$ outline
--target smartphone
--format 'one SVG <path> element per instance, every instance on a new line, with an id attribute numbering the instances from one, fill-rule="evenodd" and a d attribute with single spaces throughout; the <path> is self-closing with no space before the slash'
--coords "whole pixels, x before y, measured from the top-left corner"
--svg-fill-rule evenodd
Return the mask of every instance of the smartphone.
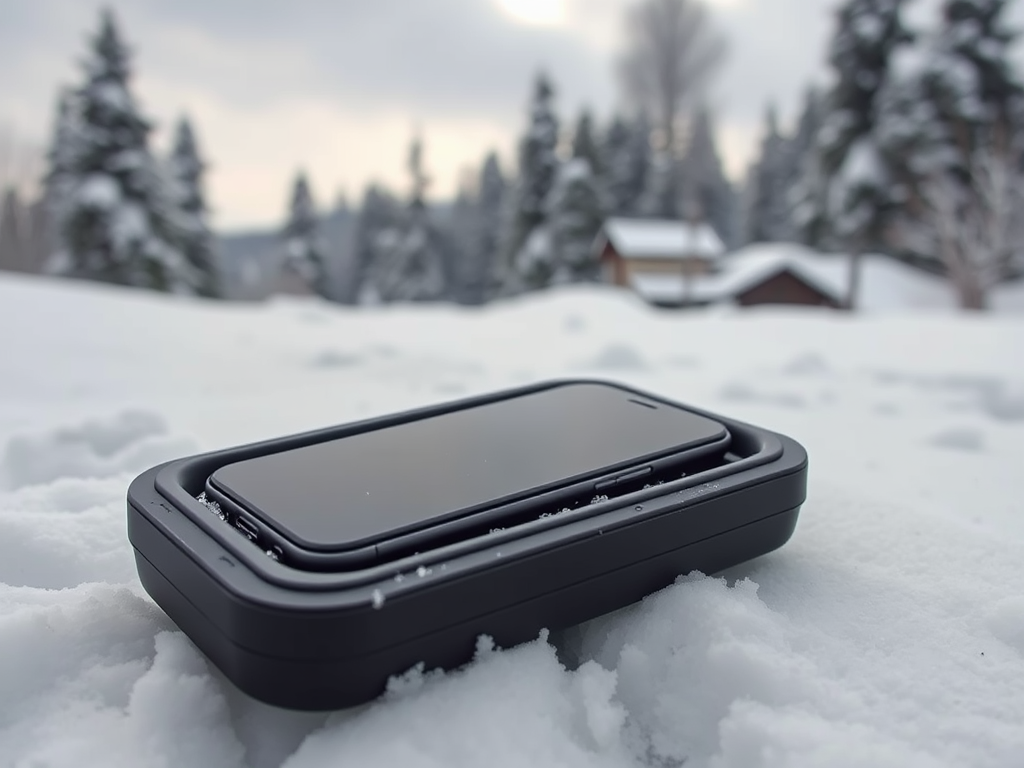
<path id="1" fill-rule="evenodd" d="M 552 508 L 574 497 L 599 495 L 618 484 L 634 482 L 712 453 L 725 454 L 729 445 L 729 430 L 716 420 L 609 384 L 593 382 L 572 382 L 528 393 L 220 466 L 206 481 L 207 494 L 230 510 L 233 524 L 260 547 L 293 565 L 318 569 L 362 567 L 403 552 L 421 551 L 472 526 L 501 526 L 503 520 L 526 509 Z"/>

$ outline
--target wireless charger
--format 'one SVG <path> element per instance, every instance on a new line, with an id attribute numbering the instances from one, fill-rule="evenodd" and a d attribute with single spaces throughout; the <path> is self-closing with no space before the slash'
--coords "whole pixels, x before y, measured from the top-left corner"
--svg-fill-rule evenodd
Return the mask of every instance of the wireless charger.
<path id="1" fill-rule="evenodd" d="M 729 452 L 722 461 L 702 464 L 691 475 L 666 482 L 628 483 L 609 496 L 559 514 L 559 510 L 413 554 L 402 554 L 365 568 L 335 572 L 304 570 L 279 562 L 276 553 L 262 551 L 234 527 L 229 512 L 200 502 L 208 477 L 220 466 L 252 457 L 345 437 L 354 433 L 536 392 L 569 382 L 557 381 L 174 461 L 148 470 L 133 481 L 128 492 L 128 530 L 142 584 L 152 597 L 223 673 L 245 693 L 272 705 L 305 710 L 325 710 L 362 704 L 384 692 L 388 678 L 421 664 L 427 669 L 458 667 L 472 658 L 478 637 L 487 634 L 500 648 L 535 639 L 542 629 L 565 628 L 636 602 L 695 569 L 709 574 L 772 551 L 790 539 L 806 494 L 807 456 L 802 446 L 785 436 L 617 385 L 641 397 L 672 404 L 721 422 L 732 436 Z"/>

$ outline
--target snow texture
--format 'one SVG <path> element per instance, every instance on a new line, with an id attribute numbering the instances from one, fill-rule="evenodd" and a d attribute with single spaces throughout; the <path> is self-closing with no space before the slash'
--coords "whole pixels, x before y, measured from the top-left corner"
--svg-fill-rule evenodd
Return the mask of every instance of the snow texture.
<path id="1" fill-rule="evenodd" d="M 699 257 L 711 260 L 721 257 L 725 250 L 722 241 L 707 223 L 693 224 L 681 221 L 616 218 L 606 220 L 602 234 L 613 246 L 619 255 L 627 259 L 677 259 L 685 257 Z"/>
<path id="2" fill-rule="evenodd" d="M 9 276 L 0 278 L 0 315 L 5 324 L 0 381 L 0 526 L 7 544 L 0 562 L 0 765 L 7 766 L 391 766 L 900 766 L 1014 766 L 1024 754 L 1024 520 L 1020 449 L 1024 434 L 1024 324 L 1011 315 L 905 314 L 857 316 L 803 307 L 662 314 L 616 288 L 577 285 L 472 310 L 439 306 L 344 309 L 313 298 L 281 298 L 263 306 L 231 306 L 102 286 Z M 683 573 L 674 585 L 627 609 L 508 650 L 480 639 L 476 660 L 457 672 L 413 670 L 393 680 L 387 694 L 365 707 L 328 714 L 295 713 L 263 706 L 235 690 L 143 592 L 124 530 L 126 486 L 137 472 L 166 458 L 434 403 L 456 386 L 468 395 L 548 377 L 574 375 L 597 366 L 596 373 L 790 434 L 807 446 L 811 459 L 808 495 L 794 538 L 780 551 L 712 577 Z M 310 370 L 325 349 L 348 363 Z"/>
<path id="3" fill-rule="evenodd" d="M 633 274 L 632 279 L 633 288 L 652 303 L 677 304 L 684 298 L 694 303 L 729 304 L 739 294 L 782 271 L 788 271 L 840 305 L 848 293 L 849 258 L 840 254 L 819 254 L 796 244 L 763 244 L 749 246 L 724 258 L 717 273 L 684 278 L 677 274 Z M 956 306 L 956 295 L 949 281 L 903 264 L 889 257 L 865 254 L 861 260 L 861 285 L 858 309 L 862 311 L 902 311 L 910 309 L 951 309 Z M 993 305 L 1010 311 L 1024 309 L 1024 285 L 998 288 L 993 299 Z"/>

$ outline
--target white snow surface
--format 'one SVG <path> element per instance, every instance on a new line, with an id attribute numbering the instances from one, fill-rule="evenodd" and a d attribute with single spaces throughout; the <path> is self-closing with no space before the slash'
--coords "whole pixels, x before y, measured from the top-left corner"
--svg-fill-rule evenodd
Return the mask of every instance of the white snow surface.
<path id="1" fill-rule="evenodd" d="M 712 304 L 732 303 L 737 295 L 783 271 L 789 271 L 841 305 L 847 299 L 850 275 L 849 257 L 845 254 L 821 254 L 791 242 L 749 245 L 723 258 L 713 274 L 684 277 L 680 274 L 633 274 L 632 284 L 637 293 L 653 303 L 677 304 L 684 298 L 689 302 Z M 956 295 L 948 280 L 882 255 L 866 254 L 861 257 L 858 310 L 869 312 L 903 312 L 915 310 L 955 310 L 958 305 Z M 995 311 L 1024 312 L 1024 280 L 996 286 L 991 293 L 990 304 Z"/>
<path id="2" fill-rule="evenodd" d="M 0 310 L 4 329 L 0 391 L 0 662 L 0 766 L 561 766 L 1020 766 L 1024 756 L 1024 338 L 1020 315 L 963 316 L 948 311 L 860 315 L 796 308 L 659 312 L 616 288 L 566 288 L 478 310 L 438 306 L 343 309 L 312 299 L 280 299 L 265 305 L 227 305 L 42 279 L 1 277 Z M 676 584 L 632 607 L 510 650 L 481 642 L 477 660 L 455 673 L 405 675 L 378 702 L 329 715 L 289 712 L 258 704 L 233 688 L 141 590 L 125 530 L 125 489 L 135 474 L 164 459 L 567 374 L 611 378 L 787 433 L 805 444 L 810 456 L 808 498 L 792 541 L 776 552 L 713 577 L 683 573 Z"/>

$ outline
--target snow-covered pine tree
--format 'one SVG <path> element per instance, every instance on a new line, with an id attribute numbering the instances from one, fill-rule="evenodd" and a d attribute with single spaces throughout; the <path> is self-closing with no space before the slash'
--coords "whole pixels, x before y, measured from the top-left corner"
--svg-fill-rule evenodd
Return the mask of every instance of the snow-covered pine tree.
<path id="1" fill-rule="evenodd" d="M 604 221 L 605 211 L 596 180 L 586 159 L 581 157 L 572 159 L 561 166 L 549 200 L 549 226 L 554 254 L 555 271 L 551 278 L 552 283 L 595 282 L 600 279 L 600 260 L 594 249 L 594 241 Z"/>
<path id="2" fill-rule="evenodd" d="M 790 182 L 791 154 L 790 142 L 779 132 L 776 108 L 771 104 L 766 111 L 765 130 L 757 162 L 752 167 L 748 176 L 747 207 L 745 213 L 744 242 L 749 243 L 787 241 L 793 235 L 787 193 Z"/>
<path id="3" fill-rule="evenodd" d="M 101 11 L 101 23 L 85 65 L 86 82 L 75 92 L 73 109 L 77 124 L 67 156 L 67 202 L 58 209 L 65 250 L 56 267 L 74 276 L 165 291 L 193 292 L 196 281 L 194 273 L 181 251 L 178 218 L 162 172 L 148 147 L 149 123 L 140 113 L 129 90 L 129 50 L 122 41 L 111 11 Z"/>
<path id="4" fill-rule="evenodd" d="M 391 193 L 379 185 L 369 184 L 365 191 L 356 224 L 352 258 L 353 274 L 348 282 L 351 287 L 351 295 L 346 298 L 352 303 L 373 304 L 381 301 L 373 280 L 378 261 L 392 248 L 399 235 L 400 205 Z"/>
<path id="5" fill-rule="evenodd" d="M 22 255 L 24 235 L 24 222 L 23 208 L 17 190 L 12 186 L 3 191 L 2 202 L 0 202 L 0 269 L 5 270 L 22 271 Z"/>
<path id="6" fill-rule="evenodd" d="M 818 136 L 822 123 L 824 106 L 823 97 L 816 87 L 808 87 L 805 92 L 803 105 L 797 126 L 797 130 L 791 141 L 791 180 L 787 196 L 793 228 L 794 239 L 818 249 L 828 249 L 825 209 L 820 197 L 820 191 L 823 187 L 821 166 L 817 146 Z"/>
<path id="7" fill-rule="evenodd" d="M 519 164 L 516 185 L 511 196 L 511 211 L 503 240 L 503 270 L 506 274 L 501 279 L 504 292 L 514 292 L 520 288 L 516 265 L 521 261 L 518 257 L 533 232 L 545 222 L 547 199 L 553 185 L 559 163 L 557 152 L 559 133 L 559 122 L 553 110 L 554 90 L 547 76 L 542 72 L 536 79 L 530 107 L 529 126 L 519 145 Z M 536 237 L 531 245 L 531 251 L 536 253 L 538 245 L 546 238 Z"/>
<path id="8" fill-rule="evenodd" d="M 486 157 L 480 172 L 475 203 L 471 213 L 472 223 L 470 240 L 465 254 L 464 301 L 471 304 L 481 304 L 489 300 L 497 287 L 494 283 L 499 243 L 507 186 L 497 154 L 491 151 Z"/>
<path id="9" fill-rule="evenodd" d="M 477 232 L 477 209 L 476 180 L 470 183 L 468 175 L 464 173 L 454 200 L 445 216 L 438 224 L 438 228 L 445 241 L 445 249 L 451 255 L 452 267 L 449 288 L 450 297 L 458 302 L 466 304 L 478 304 L 482 302 L 469 296 L 474 292 L 469 285 L 474 282 L 474 271 L 476 267 L 475 237 Z"/>
<path id="10" fill-rule="evenodd" d="M 384 248 L 374 267 L 372 281 L 379 300 L 385 302 L 415 302 L 436 301 L 446 298 L 448 280 L 443 252 L 444 245 L 437 232 L 430 224 L 425 211 L 409 208 L 403 229 L 390 248 Z"/>
<path id="11" fill-rule="evenodd" d="M 1020 206 L 1024 206 L 1024 179 L 1021 174 L 1024 157 L 1024 88 L 1010 61 L 1009 48 L 1015 36 L 1004 24 L 1005 0 L 946 0 L 942 7 L 942 21 L 937 35 L 914 58 L 906 57 L 881 97 L 880 144 L 906 193 L 906 213 L 899 225 L 902 244 L 918 251 L 937 253 L 959 293 L 963 308 L 984 309 L 989 288 L 1014 270 L 1014 261 L 1021 258 Z"/>
<path id="12" fill-rule="evenodd" d="M 179 211 L 182 230 L 181 247 L 183 253 L 197 276 L 197 294 L 208 297 L 216 297 L 222 294 L 221 280 L 214 250 L 214 238 L 208 223 L 208 214 L 203 187 L 203 178 L 206 166 L 200 155 L 190 121 L 183 116 L 177 124 L 173 145 L 168 161 L 168 171 Z"/>
<path id="13" fill-rule="evenodd" d="M 680 163 L 672 152 L 666 149 L 660 149 L 651 154 L 645 181 L 645 188 L 638 204 L 638 213 L 646 218 L 667 219 L 680 219 L 684 213 L 681 203 L 683 197 L 681 180 Z"/>
<path id="14" fill-rule="evenodd" d="M 609 211 L 610 215 L 625 216 L 638 214 L 646 186 L 648 169 L 651 163 L 650 122 L 643 113 L 630 121 L 618 115 L 612 122 L 606 135 L 603 153 L 606 160 L 605 176 Z"/>
<path id="15" fill-rule="evenodd" d="M 696 113 L 687 151 L 683 163 L 683 210 L 687 215 L 707 221 L 713 228 L 729 249 L 738 245 L 736 192 L 725 175 L 716 144 L 712 120 L 708 109 L 700 109 Z"/>
<path id="16" fill-rule="evenodd" d="M 604 137 L 603 152 L 606 159 L 606 190 L 610 215 L 621 215 L 627 212 L 633 197 L 630 187 L 628 156 L 630 133 L 628 124 L 621 115 L 615 115 L 611 121 Z"/>
<path id="17" fill-rule="evenodd" d="M 431 220 L 425 198 L 429 180 L 424 170 L 422 141 L 417 137 L 411 145 L 408 165 L 412 179 L 412 194 L 396 238 L 390 243 L 379 243 L 372 275 L 375 291 L 380 300 L 386 302 L 419 301 L 437 301 L 448 297 L 452 267 L 445 241 Z"/>
<path id="18" fill-rule="evenodd" d="M 592 116 L 589 110 L 583 109 L 579 116 L 573 136 L 571 157 L 585 159 L 590 167 L 592 176 L 596 179 L 603 178 L 605 164 L 601 149 L 597 140 Z"/>
<path id="19" fill-rule="evenodd" d="M 80 125 L 75 92 L 68 88 L 62 88 L 58 96 L 50 143 L 46 153 L 47 167 L 43 182 L 41 214 L 45 222 L 41 235 L 44 241 L 41 245 L 44 268 L 48 269 L 54 265 L 54 253 L 67 253 L 62 241 L 61 223 L 66 219 L 74 178 L 72 170 L 75 149 L 81 141 Z"/>
<path id="20" fill-rule="evenodd" d="M 320 237 L 318 215 L 306 174 L 300 171 L 294 180 L 289 205 L 288 217 L 282 232 L 285 248 L 284 268 L 296 275 L 313 291 L 325 296 L 327 279 L 324 246 Z"/>
<path id="21" fill-rule="evenodd" d="M 835 80 L 826 97 L 822 125 L 818 135 L 818 197 L 824 204 L 824 217 L 838 244 L 850 252 L 850 274 L 847 304 L 851 309 L 856 306 L 859 287 L 860 255 L 867 249 L 880 247 L 894 204 L 889 169 L 877 145 L 876 125 L 879 117 L 878 96 L 890 75 L 890 64 L 894 51 L 913 39 L 900 19 L 905 0 L 847 0 L 839 9 L 837 27 L 830 44 L 828 58 Z M 812 214 L 805 220 L 815 221 Z"/>
<path id="22" fill-rule="evenodd" d="M 821 93 L 816 87 L 812 86 L 805 90 L 803 101 L 795 132 L 790 141 L 791 168 L 792 182 L 794 186 L 800 182 L 802 176 L 801 170 L 808 161 L 808 157 L 814 154 L 823 119 L 823 105 Z"/>

